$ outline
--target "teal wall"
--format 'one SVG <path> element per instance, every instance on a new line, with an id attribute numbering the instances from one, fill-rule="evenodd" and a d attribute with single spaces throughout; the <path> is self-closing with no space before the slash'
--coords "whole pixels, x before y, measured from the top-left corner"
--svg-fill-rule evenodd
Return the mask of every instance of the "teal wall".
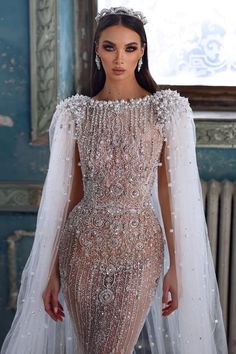
<path id="1" fill-rule="evenodd" d="M 221 181 L 225 179 L 228 179 L 232 181 L 236 181 L 236 149 L 224 148 L 197 148 L 197 158 L 199 170 L 200 177 L 205 180 L 215 179 Z"/>
<path id="2" fill-rule="evenodd" d="M 59 38 L 59 63 L 58 87 L 59 97 L 69 97 L 74 90 L 74 47 L 75 49 L 74 40 L 74 29 L 73 22 L 74 10 L 72 5 L 73 1 L 71 0 L 59 0 L 58 3 L 58 20 L 60 25 L 59 34 L 58 38 Z"/>
<path id="3" fill-rule="evenodd" d="M 35 146 L 30 145 L 30 81 L 29 30 L 29 15 L 28 2 L 21 0 L 10 0 L 8 1 L 1 1 L 0 6 L 0 115 L 9 117 L 11 126 L 4 126 L 0 125 L 0 159 L 1 163 L 0 174 L 0 180 L 28 180 L 39 181 L 44 178 L 47 166 L 48 156 L 48 148 Z"/>
<path id="4" fill-rule="evenodd" d="M 29 13 L 29 1 L 21 0 L 0 1 L 0 199 L 1 197 L 1 182 L 29 183 L 36 182 L 43 183 L 45 178 L 48 165 L 49 151 L 48 146 L 31 144 L 31 118 L 30 95 L 30 46 Z M 36 222 L 36 213 L 22 212 L 6 212 L 0 212 L 0 320 L 0 348 L 4 337 L 9 328 L 15 311 L 7 308 L 9 291 L 8 280 L 9 276 L 7 262 L 8 258 L 7 251 L 7 238 L 17 230 L 34 231 Z M 73 0 L 60 0 L 57 5 L 58 17 L 58 47 L 57 51 L 58 63 L 58 101 L 62 98 L 69 96 L 73 93 L 74 85 L 73 81 L 74 53 L 73 16 Z M 24 237 L 17 244 L 16 260 L 17 266 L 17 283 L 19 286 L 20 275 L 30 250 L 34 238 Z"/>

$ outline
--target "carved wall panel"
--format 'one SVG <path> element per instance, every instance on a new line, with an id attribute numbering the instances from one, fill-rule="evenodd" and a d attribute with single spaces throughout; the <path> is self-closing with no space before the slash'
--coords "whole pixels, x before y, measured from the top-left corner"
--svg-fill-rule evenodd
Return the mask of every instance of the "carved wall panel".
<path id="1" fill-rule="evenodd" d="M 236 148 L 236 121 L 224 120 L 226 121 L 220 120 L 207 120 L 203 121 L 201 120 L 196 122 L 196 126 L 197 144 L 198 147 L 215 147 L 232 148 Z"/>
<path id="2" fill-rule="evenodd" d="M 51 118 L 55 108 L 57 100 L 57 24 L 57 0 L 30 0 L 30 36 L 31 58 L 31 101 L 32 143 L 47 143 L 48 139 L 47 133 Z"/>
<path id="3" fill-rule="evenodd" d="M 15 230 L 14 233 L 7 238 L 8 251 L 7 249 L 8 255 L 8 276 L 9 294 L 8 303 L 7 307 L 10 309 L 16 309 L 16 304 L 18 292 L 17 279 L 19 275 L 20 271 L 18 270 L 17 253 L 17 248 L 20 241 L 25 237 L 32 237 L 34 236 L 34 232 L 22 230 Z M 28 255 L 27 253 L 26 257 L 25 262 L 28 256 Z"/>
<path id="4" fill-rule="evenodd" d="M 0 211 L 17 212 L 37 212 L 39 205 L 41 196 L 42 188 L 42 184 L 16 183 L 6 183 L 0 182 Z"/>

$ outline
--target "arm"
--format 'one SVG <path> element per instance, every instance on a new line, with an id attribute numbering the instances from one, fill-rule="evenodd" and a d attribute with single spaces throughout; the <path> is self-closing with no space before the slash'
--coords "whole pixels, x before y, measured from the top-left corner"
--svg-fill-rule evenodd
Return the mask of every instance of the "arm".
<path id="1" fill-rule="evenodd" d="M 75 154 L 74 162 L 74 166 L 72 180 L 72 186 L 70 196 L 70 200 L 68 210 L 67 217 L 72 209 L 74 208 L 76 204 L 80 202 L 84 195 L 83 186 L 83 180 L 82 173 L 80 165 L 80 159 L 78 147 L 76 142 L 75 146 L 75 150 L 74 154 Z"/>
<path id="2" fill-rule="evenodd" d="M 159 199 L 163 220 L 166 236 L 169 254 L 170 260 L 170 264 L 169 269 L 164 278 L 163 288 L 163 292 L 162 301 L 166 306 L 163 310 L 163 316 L 167 316 L 177 308 L 178 301 L 177 300 L 177 280 L 176 271 L 175 254 L 174 237 L 171 216 L 170 197 L 169 193 L 170 189 L 168 185 L 168 167 L 167 150 L 166 143 L 164 142 L 161 154 L 160 160 L 161 164 L 158 170 L 158 193 Z M 169 291 L 171 294 L 171 299 L 172 300 L 168 301 L 168 295 Z"/>
<path id="3" fill-rule="evenodd" d="M 161 158 L 160 160 L 161 164 L 158 170 L 158 192 L 159 198 L 163 219 L 164 225 L 167 241 L 170 259 L 170 268 L 175 269 L 175 256 L 173 231 L 171 217 L 171 213 L 169 193 L 168 179 L 167 175 L 168 171 L 167 161 L 166 156 L 167 158 L 167 152 L 166 143 L 164 142 L 161 154 Z"/>
<path id="4" fill-rule="evenodd" d="M 70 200 L 66 217 L 67 220 L 69 214 L 78 202 L 82 199 L 84 194 L 83 187 L 83 180 L 81 168 L 79 164 L 80 162 L 79 150 L 78 149 L 77 143 L 75 143 L 74 160 L 74 165 L 72 177 L 72 182 L 71 191 L 69 199 Z M 59 263 L 58 254 L 55 259 L 55 261 L 52 272 L 52 276 L 58 276 L 59 278 Z"/>
<path id="5" fill-rule="evenodd" d="M 57 321 L 58 320 L 62 321 L 64 316 L 64 311 L 62 306 L 58 300 L 58 295 L 60 288 L 59 260 L 58 254 L 57 253 L 55 260 L 49 280 L 46 288 L 43 294 L 43 298 L 45 310 L 53 320 Z M 67 219 L 69 214 L 78 202 L 82 199 L 84 194 L 83 189 L 83 180 L 82 175 L 81 168 L 79 164 L 80 160 L 77 144 L 75 144 L 74 159 L 74 166 L 72 176 L 72 183 L 70 195 L 69 200 L 69 204 L 67 212 L 66 219 Z"/>

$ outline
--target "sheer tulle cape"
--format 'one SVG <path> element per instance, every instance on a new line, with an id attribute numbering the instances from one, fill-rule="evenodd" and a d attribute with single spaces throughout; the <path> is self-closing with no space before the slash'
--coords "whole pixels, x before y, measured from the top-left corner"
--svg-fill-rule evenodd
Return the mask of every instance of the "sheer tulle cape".
<path id="1" fill-rule="evenodd" d="M 171 114 L 171 118 L 166 126 L 165 132 L 167 148 L 165 158 L 169 185 L 171 210 L 173 229 L 173 235 L 175 242 L 179 300 L 178 310 L 166 318 L 161 316 L 162 302 L 161 304 L 163 278 L 168 268 L 168 250 L 165 246 L 165 259 L 162 277 L 159 283 L 153 304 L 146 322 L 147 333 L 152 354 L 200 354 L 224 354 L 228 352 L 217 283 L 208 236 L 205 218 L 201 187 L 196 158 L 196 134 L 192 111 L 186 98 L 179 97 L 180 103 Z M 157 182 L 153 184 L 152 204 L 164 229 L 160 206 L 157 196 Z"/>
<path id="2" fill-rule="evenodd" d="M 47 354 L 74 353 L 75 344 L 72 326 L 66 311 L 66 319 L 62 324 L 59 320 L 56 324 L 45 312 L 42 297 L 43 292 L 46 286 L 58 245 L 60 231 L 62 228 L 67 214 L 69 197 L 71 186 L 71 178 L 73 171 L 73 161 L 75 144 L 74 133 L 75 128 L 70 113 L 63 108 L 62 102 L 58 106 L 52 120 L 49 131 L 50 147 L 50 156 L 49 167 L 43 189 L 42 196 L 38 213 L 34 242 L 30 256 L 23 271 L 20 289 L 17 302 L 17 311 L 10 330 L 4 342 L 1 352 L 1 354 Z M 62 293 L 60 299 L 62 304 L 66 310 Z"/>
<path id="3" fill-rule="evenodd" d="M 227 354 L 227 348 L 216 279 L 209 245 L 204 213 L 201 188 L 196 160 L 195 145 L 196 141 L 194 124 L 191 110 L 187 100 L 174 93 L 175 100 L 168 102 L 172 108 L 169 112 L 170 120 L 163 129 L 167 146 L 166 160 L 168 165 L 168 172 L 173 229 L 173 236 L 175 240 L 177 270 L 179 294 L 179 309 L 165 319 L 161 315 L 162 304 L 161 302 L 163 277 L 168 268 L 168 249 L 165 245 L 165 259 L 162 277 L 157 288 L 156 294 L 145 323 L 144 340 L 135 352 L 145 354 L 151 353 L 156 354 Z M 48 171 L 44 186 L 38 216 L 34 244 L 29 258 L 23 272 L 17 306 L 17 310 L 14 320 L 2 347 L 1 354 L 43 354 L 75 354 L 75 336 L 62 294 L 60 292 L 60 300 L 65 310 L 65 321 L 56 323 L 45 313 L 42 298 L 42 294 L 46 286 L 58 245 L 60 233 L 66 219 L 74 165 L 73 160 L 75 145 L 75 123 L 62 101 L 58 106 L 53 117 L 49 132 L 51 153 Z M 157 181 L 154 182 L 152 194 L 152 204 L 164 230 L 162 216 L 157 194 Z"/>

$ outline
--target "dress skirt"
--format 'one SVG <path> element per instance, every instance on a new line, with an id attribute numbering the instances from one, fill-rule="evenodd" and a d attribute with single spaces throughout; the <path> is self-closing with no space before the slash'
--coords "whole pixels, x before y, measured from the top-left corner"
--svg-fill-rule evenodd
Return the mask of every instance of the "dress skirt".
<path id="1" fill-rule="evenodd" d="M 151 305 L 162 269 L 163 259 L 163 235 L 161 227 L 149 203 L 144 203 L 138 208 L 131 208 L 108 206 L 95 206 L 85 199 L 78 203 L 70 213 L 61 236 L 59 248 L 59 265 L 62 289 L 77 338 L 76 354 L 131 354 L 138 339 Z"/>

